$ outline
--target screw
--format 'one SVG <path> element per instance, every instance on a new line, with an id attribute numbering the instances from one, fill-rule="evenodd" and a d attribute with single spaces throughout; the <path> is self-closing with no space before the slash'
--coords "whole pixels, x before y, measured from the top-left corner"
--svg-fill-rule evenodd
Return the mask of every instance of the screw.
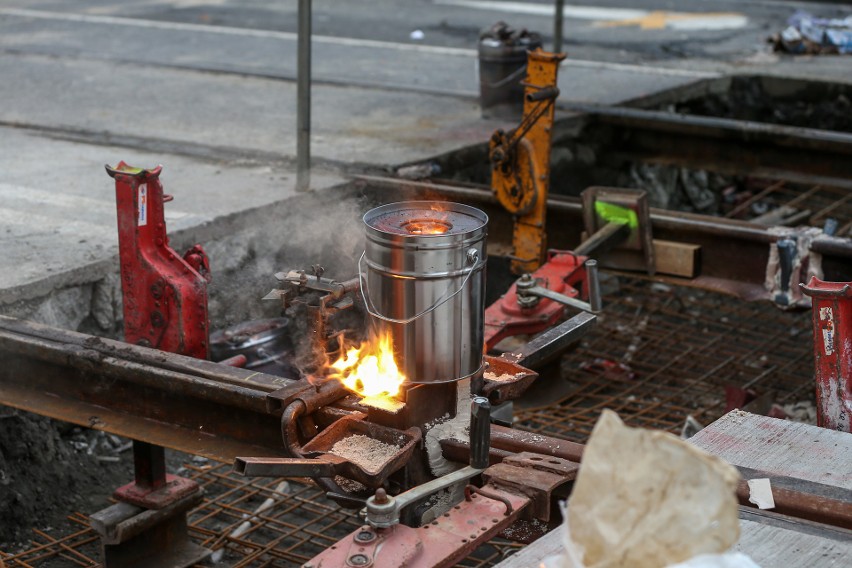
<path id="1" fill-rule="evenodd" d="M 351 556 L 347 559 L 347 563 L 353 566 L 364 566 L 369 563 L 369 559 L 366 555 L 362 554 L 356 554 Z"/>
<path id="2" fill-rule="evenodd" d="M 375 539 L 376 536 L 375 533 L 370 530 L 362 530 L 355 534 L 355 540 L 361 543 L 366 543 L 370 542 Z"/>

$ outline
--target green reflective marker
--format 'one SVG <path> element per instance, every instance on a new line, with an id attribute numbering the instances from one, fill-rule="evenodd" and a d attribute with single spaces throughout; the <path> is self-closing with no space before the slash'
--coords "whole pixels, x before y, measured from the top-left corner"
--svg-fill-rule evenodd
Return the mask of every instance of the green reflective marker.
<path id="1" fill-rule="evenodd" d="M 639 226 L 638 217 L 635 211 L 631 209 L 602 201 L 595 201 L 595 212 L 606 222 L 612 222 L 621 224 L 625 224 L 631 229 L 635 229 Z"/>

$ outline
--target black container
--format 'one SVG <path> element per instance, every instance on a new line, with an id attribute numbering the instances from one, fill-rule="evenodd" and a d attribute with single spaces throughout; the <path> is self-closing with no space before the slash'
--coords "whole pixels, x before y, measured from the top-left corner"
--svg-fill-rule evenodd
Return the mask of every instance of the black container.
<path id="1" fill-rule="evenodd" d="M 480 99 L 482 118 L 520 119 L 523 112 L 524 86 L 520 83 L 526 78 L 527 52 L 543 46 L 539 33 L 511 29 L 505 22 L 499 22 L 481 33 L 478 46 L 479 64 Z"/>

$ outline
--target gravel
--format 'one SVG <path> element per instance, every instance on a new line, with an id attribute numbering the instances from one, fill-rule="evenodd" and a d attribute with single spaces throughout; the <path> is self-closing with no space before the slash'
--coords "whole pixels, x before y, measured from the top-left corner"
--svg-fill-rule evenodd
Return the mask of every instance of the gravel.
<path id="1" fill-rule="evenodd" d="M 401 447 L 379 441 L 364 435 L 355 434 L 336 442 L 329 452 L 346 459 L 367 471 L 378 471 L 392 458 L 396 455 Z"/>

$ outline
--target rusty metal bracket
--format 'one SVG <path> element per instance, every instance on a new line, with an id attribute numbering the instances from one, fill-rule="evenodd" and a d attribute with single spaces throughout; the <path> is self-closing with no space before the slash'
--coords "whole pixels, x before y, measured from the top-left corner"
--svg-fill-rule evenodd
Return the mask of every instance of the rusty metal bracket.
<path id="1" fill-rule="evenodd" d="M 492 466 L 483 473 L 483 478 L 489 484 L 485 487 L 500 488 L 504 490 L 528 496 L 531 500 L 531 513 L 535 518 L 545 521 L 550 520 L 551 508 L 551 495 L 553 490 L 567 482 L 562 476 L 548 472 L 533 470 L 503 463 L 499 463 Z"/>

